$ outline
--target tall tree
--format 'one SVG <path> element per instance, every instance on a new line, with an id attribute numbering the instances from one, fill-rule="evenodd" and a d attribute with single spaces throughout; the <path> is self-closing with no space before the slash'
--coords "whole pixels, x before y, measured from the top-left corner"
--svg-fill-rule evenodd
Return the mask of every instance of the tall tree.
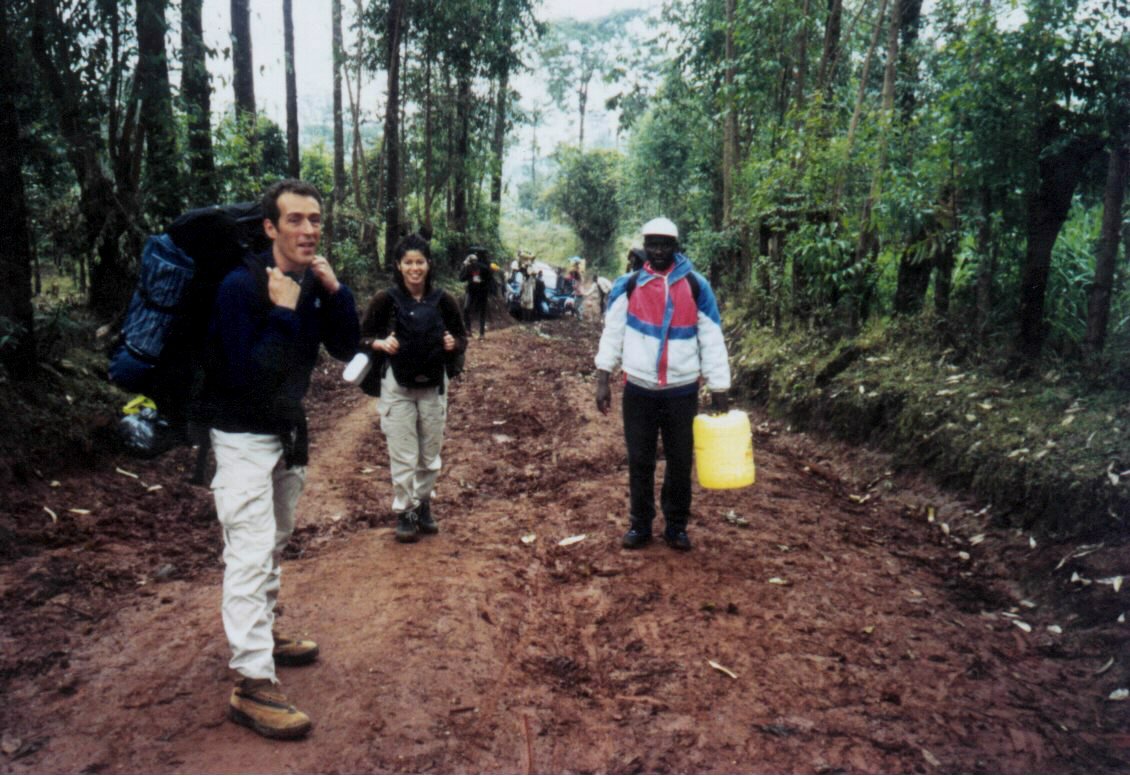
<path id="1" fill-rule="evenodd" d="M 250 19 L 250 0 L 231 0 L 230 7 L 231 12 L 233 80 L 236 114 L 241 129 L 251 144 L 252 176 L 259 177 L 259 160 L 257 130 L 257 111 L 254 90 L 254 76 Z"/>
<path id="2" fill-rule="evenodd" d="M 10 10 L 7 4 L 0 4 L 0 144 L 6 151 L 0 158 L 0 172 L 6 184 L 0 188 L 0 207 L 5 214 L 6 225 L 4 238 L 0 240 L 0 356 L 8 373 L 18 378 L 29 376 L 35 364 L 36 351 L 31 281 L 32 256 L 28 228 L 28 211 L 23 182 L 23 146 L 15 100 L 22 86 L 17 83 L 14 41 L 9 23 Z"/>
<path id="3" fill-rule="evenodd" d="M 283 0 L 284 46 L 286 97 L 287 168 L 289 177 L 297 179 L 301 176 L 299 145 L 299 136 L 294 34 L 292 4 L 292 0 Z"/>
<path id="4" fill-rule="evenodd" d="M 58 121 L 60 133 L 66 144 L 66 154 L 79 185 L 79 206 L 87 243 L 99 257 L 90 274 L 90 303 L 95 313 L 106 318 L 119 314 L 132 294 L 133 280 L 128 261 L 122 256 L 120 240 L 128 225 L 136 220 L 136 194 L 140 169 L 137 118 L 138 91 L 136 77 L 123 102 L 119 102 L 118 86 L 123 63 L 121 42 L 124 24 L 116 3 L 100 8 L 83 7 L 64 22 L 55 3 L 48 0 L 33 0 L 31 27 L 31 53 Z M 84 47 L 79 43 L 82 35 L 111 40 L 108 57 L 104 47 Z M 102 81 L 90 82 L 92 72 L 100 79 L 108 69 L 110 76 L 109 90 Z M 108 131 L 103 135 L 103 120 Z"/>
<path id="5" fill-rule="evenodd" d="M 385 264 L 390 267 L 393 259 L 393 250 L 399 238 L 400 216 L 399 208 L 400 172 L 399 156 L 400 152 L 399 120 L 400 110 L 400 44 L 404 6 L 403 0 L 389 0 L 386 16 L 385 45 L 386 56 L 387 88 L 384 134 L 384 159 L 386 174 L 386 184 L 384 193 L 385 225 Z"/>
<path id="6" fill-rule="evenodd" d="M 585 123 L 590 89 L 594 77 L 610 73 L 613 67 L 609 44 L 623 39 L 625 26 L 643 13 L 639 10 L 633 9 L 613 13 L 593 21 L 562 20 L 551 25 L 541 50 L 542 61 L 548 72 L 548 92 L 561 106 L 575 101 L 578 119 L 578 148 L 584 149 Z"/>
<path id="7" fill-rule="evenodd" d="M 1084 343 L 1089 352 L 1096 353 L 1102 350 L 1106 339 L 1117 259 L 1123 231 L 1122 216 L 1124 199 L 1130 172 L 1130 147 L 1118 144 L 1110 153 L 1104 199 L 1103 217 L 1100 239 L 1096 255 L 1094 280 L 1088 292 L 1087 322 Z"/>
<path id="8" fill-rule="evenodd" d="M 181 92 L 182 109 L 186 117 L 188 126 L 187 138 L 188 176 L 186 183 L 189 204 L 195 206 L 214 202 L 218 196 L 211 130 L 211 83 L 206 64 L 207 50 L 204 42 L 202 24 L 202 0 L 181 0 L 181 51 L 182 69 Z"/>
<path id="9" fill-rule="evenodd" d="M 331 8 L 332 28 L 332 83 L 333 165 L 333 191 L 330 198 L 326 229 L 328 238 L 327 245 L 327 255 L 331 260 L 334 254 L 335 232 L 341 209 L 345 197 L 346 183 L 344 159 L 344 129 L 342 87 L 342 70 L 345 60 L 342 25 L 342 7 L 341 0 L 332 0 Z"/>
<path id="10" fill-rule="evenodd" d="M 151 199 L 150 209 L 158 224 L 163 225 L 171 221 L 182 208 L 181 196 L 182 192 L 176 143 L 176 134 L 165 46 L 166 22 L 166 0 L 136 0 L 136 17 L 138 48 L 137 78 L 140 90 L 140 121 L 146 148 L 147 173 L 144 180 Z"/>
<path id="11" fill-rule="evenodd" d="M 733 219 L 734 182 L 738 164 L 738 117 L 736 87 L 737 63 L 734 37 L 735 11 L 736 0 L 725 0 L 726 25 L 725 30 L 723 83 L 723 106 L 722 167 L 721 171 L 722 191 L 722 224 L 728 227 Z"/>

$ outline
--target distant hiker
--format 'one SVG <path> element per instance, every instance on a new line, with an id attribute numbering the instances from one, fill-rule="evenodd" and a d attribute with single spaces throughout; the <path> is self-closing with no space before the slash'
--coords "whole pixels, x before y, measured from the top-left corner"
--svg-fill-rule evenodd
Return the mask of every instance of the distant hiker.
<path id="1" fill-rule="evenodd" d="M 399 242 L 394 251 L 394 286 L 377 293 L 369 303 L 361 325 L 363 344 L 385 357 L 375 369 L 381 369 L 378 405 L 381 429 L 387 441 L 393 487 L 393 512 L 397 514 L 396 541 L 416 542 L 421 534 L 436 534 L 439 528 L 431 509 L 431 499 L 441 467 L 441 451 L 447 411 L 447 384 L 461 364 L 461 356 L 467 348 L 467 334 L 456 298 L 442 289 L 433 287 L 432 264 L 429 243 L 412 234 Z"/>
<path id="2" fill-rule="evenodd" d="M 544 279 L 542 270 L 538 270 L 535 275 L 534 298 L 534 314 L 535 320 L 549 317 L 549 307 Z"/>
<path id="3" fill-rule="evenodd" d="M 599 411 L 606 414 L 611 407 L 610 374 L 619 366 L 625 375 L 622 410 L 629 469 L 630 499 L 630 526 L 621 543 L 625 548 L 636 549 L 650 543 L 655 512 L 654 487 L 658 435 L 662 434 L 666 465 L 660 500 L 665 520 L 664 539 L 670 547 L 686 551 L 692 547 L 686 531 L 691 505 L 691 470 L 693 454 L 693 420 L 697 412 L 699 378 L 704 376 L 715 410 L 727 412 L 730 370 L 715 297 L 706 278 L 693 270 L 689 259 L 678 251 L 678 228 L 666 218 L 655 218 L 642 227 L 647 260 L 639 271 L 619 277 L 610 292 L 606 318 L 595 362 L 597 373 L 596 402 Z"/>
<path id="4" fill-rule="evenodd" d="M 584 297 L 583 280 L 580 270 L 574 265 L 569 271 L 567 276 L 570 282 L 571 291 L 574 301 L 573 311 L 575 316 L 579 319 L 583 319 L 583 309 Z"/>
<path id="5" fill-rule="evenodd" d="M 312 727 L 309 717 L 292 706 L 277 684 L 276 665 L 301 665 L 313 662 L 319 651 L 315 642 L 274 632 L 275 605 L 280 585 L 280 556 L 294 529 L 296 504 L 304 486 L 308 453 L 306 417 L 302 403 L 322 344 L 338 360 L 348 360 L 357 350 L 360 335 L 353 293 L 337 279 L 328 261 L 316 253 L 322 226 L 322 197 L 314 186 L 298 180 L 283 180 L 272 185 L 263 196 L 264 227 L 272 248 L 258 257 L 263 273 L 256 277 L 250 266 L 241 265 L 227 275 L 218 290 L 209 335 L 216 361 L 209 371 L 209 395 L 216 406 L 210 434 L 218 468 L 211 484 L 224 540 L 223 624 L 233 655 L 229 665 L 241 676 L 230 698 L 229 718 L 271 738 L 298 738 Z"/>
<path id="6" fill-rule="evenodd" d="M 472 332 L 472 315 L 477 312 L 479 319 L 479 338 L 485 337 L 485 325 L 489 300 L 493 285 L 493 271 L 485 255 L 485 249 L 479 248 L 477 253 L 473 253 L 465 259 L 458 279 L 466 284 L 466 295 L 463 315 L 467 332 Z"/>
<path id="7" fill-rule="evenodd" d="M 536 312 L 535 301 L 537 281 L 535 274 L 528 265 L 524 270 L 524 277 L 521 288 L 520 295 L 520 303 L 522 315 L 522 320 L 529 322 L 536 320 Z"/>

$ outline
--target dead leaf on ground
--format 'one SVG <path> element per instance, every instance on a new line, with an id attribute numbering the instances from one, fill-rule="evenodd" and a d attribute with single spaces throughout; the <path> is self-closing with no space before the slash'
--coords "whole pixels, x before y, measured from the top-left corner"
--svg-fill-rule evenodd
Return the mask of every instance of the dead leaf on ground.
<path id="1" fill-rule="evenodd" d="M 713 660 L 709 660 L 707 661 L 711 668 L 724 674 L 733 679 L 737 679 L 738 677 L 734 672 Z"/>

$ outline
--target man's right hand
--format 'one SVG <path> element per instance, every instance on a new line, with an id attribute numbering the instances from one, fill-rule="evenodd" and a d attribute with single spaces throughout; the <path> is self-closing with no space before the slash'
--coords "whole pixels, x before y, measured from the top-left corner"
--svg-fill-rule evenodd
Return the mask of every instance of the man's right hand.
<path id="1" fill-rule="evenodd" d="M 275 305 L 292 310 L 296 309 L 301 289 L 299 284 L 276 267 L 270 267 L 266 269 L 268 276 L 268 290 L 270 301 Z"/>
<path id="2" fill-rule="evenodd" d="M 611 392 L 609 382 L 609 373 L 602 370 L 597 370 L 596 401 L 597 409 L 603 414 L 608 414 L 611 404 Z"/>

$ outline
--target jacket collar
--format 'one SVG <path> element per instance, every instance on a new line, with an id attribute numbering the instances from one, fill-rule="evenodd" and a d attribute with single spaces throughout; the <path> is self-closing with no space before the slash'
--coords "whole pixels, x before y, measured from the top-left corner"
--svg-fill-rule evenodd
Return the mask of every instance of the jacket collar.
<path id="1" fill-rule="evenodd" d="M 694 269 L 688 257 L 681 253 L 676 253 L 675 257 L 675 261 L 669 273 L 666 274 L 669 285 L 686 276 Z M 646 262 L 640 272 L 640 277 L 637 285 L 641 286 L 653 280 L 662 279 L 664 275 L 652 272 Z"/>

